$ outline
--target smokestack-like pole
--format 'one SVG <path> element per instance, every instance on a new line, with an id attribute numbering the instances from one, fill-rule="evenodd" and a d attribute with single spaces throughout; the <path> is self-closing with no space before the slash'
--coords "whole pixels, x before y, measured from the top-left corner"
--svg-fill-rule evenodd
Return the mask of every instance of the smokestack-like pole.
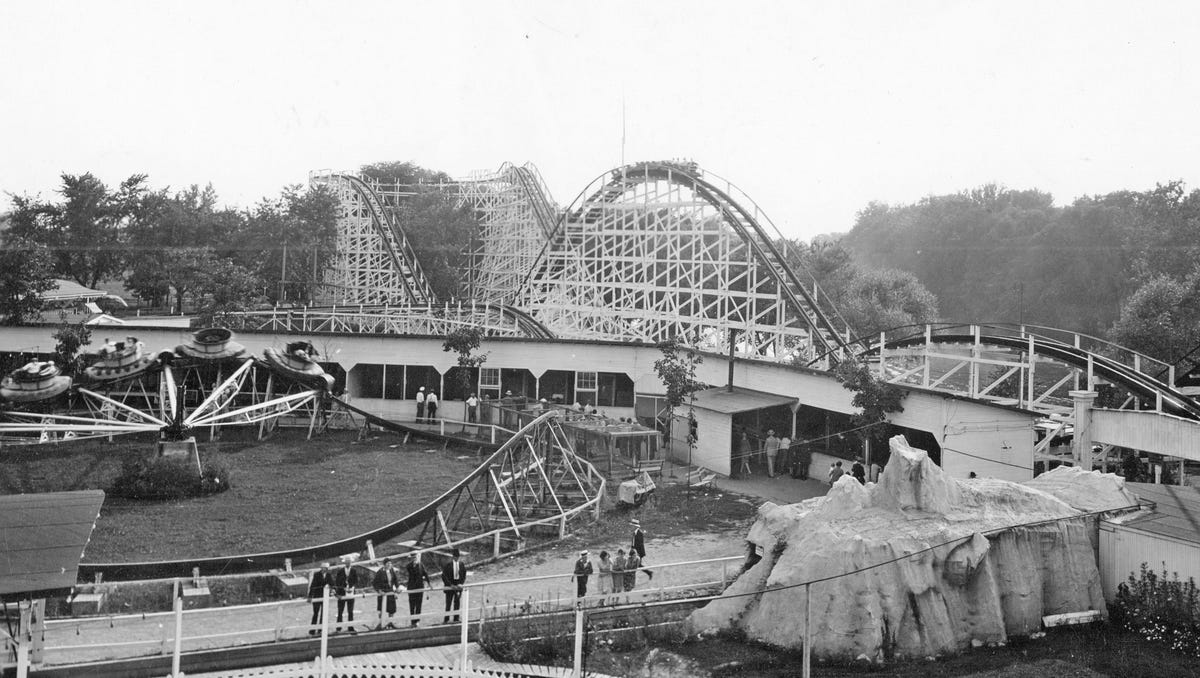
<path id="1" fill-rule="evenodd" d="M 727 392 L 732 393 L 734 389 L 733 381 L 734 379 L 734 357 L 735 341 L 737 330 L 730 328 L 729 333 L 728 375 Z"/>

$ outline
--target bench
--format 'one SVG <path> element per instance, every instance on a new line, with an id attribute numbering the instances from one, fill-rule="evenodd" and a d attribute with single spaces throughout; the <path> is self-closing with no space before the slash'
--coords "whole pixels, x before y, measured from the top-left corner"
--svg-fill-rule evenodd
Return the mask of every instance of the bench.
<path id="1" fill-rule="evenodd" d="M 710 487 L 718 475 L 703 467 L 698 468 L 689 472 L 685 478 L 685 483 L 691 487 Z"/>
<path id="2" fill-rule="evenodd" d="M 635 477 L 639 476 L 643 473 L 648 473 L 652 478 L 657 477 L 661 478 L 664 462 L 661 458 L 656 460 L 642 460 L 635 463 L 633 470 Z"/>

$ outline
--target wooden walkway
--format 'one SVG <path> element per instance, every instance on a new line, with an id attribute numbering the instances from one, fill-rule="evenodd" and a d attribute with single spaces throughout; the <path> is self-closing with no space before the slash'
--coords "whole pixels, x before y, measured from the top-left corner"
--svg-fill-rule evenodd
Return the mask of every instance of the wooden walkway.
<path id="1" fill-rule="evenodd" d="M 478 677 L 513 678 L 571 678 L 573 674 L 570 668 L 564 667 L 508 663 L 493 661 L 477 643 L 469 643 L 467 656 L 468 671 L 457 670 L 462 646 L 455 644 L 331 658 L 328 663 L 329 673 L 344 677 L 360 675 L 378 678 L 451 678 L 459 676 L 470 678 Z M 313 661 L 215 672 L 188 674 L 188 678 L 298 678 L 318 675 L 315 657 Z M 584 671 L 589 678 L 612 678 L 592 671 Z"/>

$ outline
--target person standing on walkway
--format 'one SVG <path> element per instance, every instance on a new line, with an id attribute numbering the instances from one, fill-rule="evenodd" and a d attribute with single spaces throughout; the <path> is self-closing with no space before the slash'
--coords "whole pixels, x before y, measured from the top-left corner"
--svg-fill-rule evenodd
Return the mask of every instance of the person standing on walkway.
<path id="1" fill-rule="evenodd" d="M 646 552 L 644 542 L 644 533 L 641 527 L 639 520 L 635 518 L 630 522 L 634 529 L 633 534 L 633 538 L 630 551 L 632 556 L 635 552 L 638 557 L 638 566 L 640 567 L 644 560 Z M 653 579 L 653 572 L 647 568 L 645 571 L 649 579 Z"/>
<path id="2" fill-rule="evenodd" d="M 793 444 L 794 452 L 793 459 L 794 477 L 803 480 L 808 480 L 812 460 L 811 455 L 811 449 L 805 444 L 798 442 Z"/>
<path id="3" fill-rule="evenodd" d="M 599 555 L 597 583 L 598 587 L 598 592 L 605 597 L 605 602 L 607 602 L 607 596 L 613 591 L 613 563 L 607 550 L 602 550 Z"/>
<path id="4" fill-rule="evenodd" d="M 408 591 L 408 597 L 409 611 L 412 627 L 418 626 L 420 616 L 422 612 L 424 593 L 424 589 L 432 584 L 421 559 L 421 555 L 419 553 L 411 557 L 406 566 L 406 587 Z"/>
<path id="5" fill-rule="evenodd" d="M 460 551 L 457 547 L 452 552 L 452 560 L 443 567 L 441 573 L 444 590 L 446 615 L 443 624 L 451 623 L 450 611 L 454 609 L 453 621 L 458 622 L 460 618 L 458 611 L 461 606 L 462 587 L 465 582 L 467 574 L 467 568 L 460 560 Z"/>
<path id="6" fill-rule="evenodd" d="M 309 582 L 307 597 L 308 602 L 312 605 L 312 614 L 310 625 L 309 635 L 320 635 L 320 631 L 315 628 L 322 621 L 324 594 L 325 586 L 332 586 L 333 582 L 328 563 L 322 563 L 320 569 L 313 572 Z"/>
<path id="7" fill-rule="evenodd" d="M 358 587 L 358 581 L 357 572 L 348 560 L 334 575 L 334 586 L 337 597 L 337 623 L 336 632 L 340 632 L 343 621 L 343 613 L 346 612 L 346 620 L 349 632 L 353 634 L 357 633 L 354 626 L 355 591 Z"/>
<path id="8" fill-rule="evenodd" d="M 416 423 L 422 423 L 425 415 L 426 396 L 425 389 L 423 386 L 419 388 L 415 397 L 416 403 Z"/>
<path id="9" fill-rule="evenodd" d="M 633 591 L 636 585 L 636 575 L 642 564 L 640 558 L 635 550 L 631 550 L 627 557 L 625 566 L 623 569 L 623 587 L 624 591 Z"/>
<path id="10" fill-rule="evenodd" d="M 764 442 L 764 448 L 766 456 L 768 473 L 768 477 L 772 478 L 775 477 L 775 465 L 779 453 L 781 440 L 776 437 L 773 429 L 769 429 L 768 434 Z"/>
<path id="11" fill-rule="evenodd" d="M 612 564 L 612 585 L 614 594 L 621 594 L 624 590 L 624 578 L 627 561 L 624 549 L 618 549 L 617 554 Z"/>
<path id="12" fill-rule="evenodd" d="M 430 391 L 426 398 L 426 419 L 427 423 L 436 423 L 436 415 L 439 401 L 436 392 Z"/>
<path id="13" fill-rule="evenodd" d="M 593 573 L 593 566 L 589 559 L 589 552 L 583 549 L 574 565 L 573 576 L 576 582 L 577 593 L 577 597 L 582 598 L 587 595 L 587 588 L 589 576 Z"/>
<path id="14" fill-rule="evenodd" d="M 792 457 L 790 449 L 791 445 L 791 440 L 786 434 L 780 438 L 779 455 L 777 461 L 778 475 L 788 475 L 791 468 L 790 464 Z"/>
<path id="15" fill-rule="evenodd" d="M 475 394 L 471 393 L 466 401 L 467 415 L 467 423 L 478 423 L 478 411 L 479 401 Z"/>
<path id="16" fill-rule="evenodd" d="M 372 587 L 377 593 L 378 630 L 384 628 L 385 620 L 387 629 L 395 629 L 392 619 L 396 612 L 396 598 L 395 593 L 399 585 L 399 574 L 390 558 L 384 558 L 381 567 L 374 575 L 372 581 Z M 384 612 L 386 602 L 386 613 Z"/>
<path id="17" fill-rule="evenodd" d="M 866 481 L 866 474 L 864 465 L 862 464 L 860 460 L 856 459 L 851 468 L 851 475 L 861 484 L 865 485 Z"/>
<path id="18" fill-rule="evenodd" d="M 842 466 L 842 461 L 837 461 L 831 465 L 829 472 L 829 483 L 831 486 L 835 484 L 839 478 L 843 476 L 845 472 Z"/>

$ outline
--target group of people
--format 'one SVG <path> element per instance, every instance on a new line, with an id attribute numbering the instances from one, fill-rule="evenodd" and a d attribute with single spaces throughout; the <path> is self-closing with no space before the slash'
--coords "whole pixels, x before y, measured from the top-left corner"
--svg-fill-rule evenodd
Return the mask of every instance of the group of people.
<path id="1" fill-rule="evenodd" d="M 737 466 L 743 474 L 750 475 L 752 462 L 765 463 L 767 475 L 772 478 L 785 473 L 790 469 L 793 477 L 803 480 L 808 478 L 811 453 L 807 446 L 795 443 L 786 435 L 777 438 L 774 429 L 768 429 L 767 434 L 758 446 L 752 442 L 750 432 L 743 428 L 737 442 L 736 456 L 740 462 Z"/>
<path id="2" fill-rule="evenodd" d="M 439 405 L 439 401 L 437 393 L 431 390 L 427 392 L 424 386 L 419 388 L 415 397 L 416 405 L 416 423 L 436 423 L 437 412 Z"/>
<path id="3" fill-rule="evenodd" d="M 630 524 L 633 528 L 632 540 L 628 553 L 623 549 L 618 549 L 615 558 L 611 558 L 607 550 L 602 550 L 599 555 L 599 561 L 594 567 L 588 550 L 582 550 L 577 561 L 575 562 L 572 576 L 576 583 L 577 598 L 588 596 L 589 579 L 595 574 L 598 592 L 602 595 L 617 594 L 635 589 L 638 570 L 644 570 L 649 578 L 653 579 L 653 571 L 644 568 L 645 548 L 645 535 L 638 519 L 633 519 Z"/>
<path id="4" fill-rule="evenodd" d="M 846 472 L 843 467 L 843 463 L 841 460 L 831 463 L 827 478 L 829 486 L 835 484 Z M 861 461 L 856 459 L 853 463 L 851 468 L 850 473 L 859 483 L 865 485 L 866 481 L 866 470 Z"/>
<path id="5" fill-rule="evenodd" d="M 391 559 L 386 557 L 371 579 L 370 588 L 376 593 L 377 629 L 396 629 L 397 594 L 407 592 L 411 627 L 419 626 L 426 589 L 431 587 L 431 580 L 419 553 L 404 557 L 403 573 Z M 581 551 L 572 575 L 576 583 L 577 597 L 587 596 L 589 579 L 595 574 L 600 594 L 620 593 L 634 590 L 638 571 L 643 571 L 653 580 L 653 571 L 645 568 L 645 534 L 637 518 L 630 521 L 633 531 L 629 550 L 618 549 L 613 559 L 607 551 L 600 551 L 598 565 L 593 566 L 587 550 Z M 324 563 L 311 575 L 306 598 L 312 607 L 309 635 L 319 635 L 318 626 L 322 622 L 326 587 L 337 602 L 335 632 L 341 632 L 344 623 L 350 633 L 355 634 L 355 600 L 366 582 L 360 582 L 359 571 L 347 560 L 337 570 L 332 570 L 330 563 Z M 458 547 L 451 550 L 451 560 L 442 566 L 441 573 L 445 603 L 444 624 L 457 623 L 460 618 L 461 598 L 468 571 Z"/>
<path id="6" fill-rule="evenodd" d="M 371 586 L 377 596 L 378 628 L 396 629 L 393 619 L 397 612 L 396 595 L 407 591 L 411 627 L 418 627 L 422 612 L 425 589 L 431 587 L 431 580 L 419 554 L 406 557 L 403 576 L 390 558 L 384 558 L 381 567 L 373 576 Z M 335 571 L 331 571 L 329 563 L 323 563 L 320 569 L 314 572 L 309 582 L 307 598 L 312 607 L 309 635 L 320 635 L 316 628 L 321 622 L 324 609 L 324 590 L 327 585 L 337 600 L 337 612 L 335 632 L 340 632 L 345 622 L 350 633 L 355 634 L 354 619 L 356 593 L 361 589 L 358 572 L 349 561 Z M 467 567 L 461 560 L 461 551 L 456 548 L 451 551 L 451 560 L 440 569 L 445 599 L 445 615 L 442 623 L 458 622 L 462 591 L 467 575 Z"/>

